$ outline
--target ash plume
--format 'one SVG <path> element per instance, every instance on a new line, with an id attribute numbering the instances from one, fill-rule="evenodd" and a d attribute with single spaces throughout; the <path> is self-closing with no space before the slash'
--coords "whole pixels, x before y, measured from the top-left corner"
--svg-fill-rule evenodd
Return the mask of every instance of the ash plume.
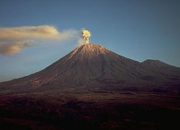
<path id="1" fill-rule="evenodd" d="M 14 27 L 4 28 L 0 28 L 0 55 L 14 55 L 20 52 L 25 48 L 27 48 L 31 46 L 30 43 L 31 45 L 32 41 L 39 41 L 35 43 L 37 44 L 38 42 L 51 41 L 55 41 L 59 42 L 71 40 L 79 38 L 78 37 L 78 32 L 79 31 L 70 29 L 72 30 L 59 31 L 56 27 L 47 25 L 42 25 L 38 26 L 28 26 Z M 30 40 L 31 42 L 29 42 Z"/>

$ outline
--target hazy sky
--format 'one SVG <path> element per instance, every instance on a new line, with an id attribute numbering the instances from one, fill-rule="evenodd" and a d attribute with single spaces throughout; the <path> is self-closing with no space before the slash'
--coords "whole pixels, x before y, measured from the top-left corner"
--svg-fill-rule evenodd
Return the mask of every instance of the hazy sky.
<path id="1" fill-rule="evenodd" d="M 77 46 L 77 39 L 73 38 L 72 34 L 76 35 L 78 31 L 84 28 L 88 28 L 92 33 L 91 41 L 94 43 L 100 44 L 109 49 L 121 55 L 139 61 L 143 61 L 147 59 L 158 59 L 167 63 L 178 66 L 180 67 L 180 0 L 72 0 L 0 0 L 0 81 L 8 80 L 24 76 L 41 70 L 68 53 Z"/>

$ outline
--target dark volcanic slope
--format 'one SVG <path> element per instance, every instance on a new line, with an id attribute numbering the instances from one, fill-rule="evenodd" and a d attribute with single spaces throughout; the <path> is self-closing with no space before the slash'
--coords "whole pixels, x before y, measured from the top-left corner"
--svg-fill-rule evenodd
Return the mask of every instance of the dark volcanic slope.
<path id="1" fill-rule="evenodd" d="M 76 48 L 70 53 L 61 59 L 45 69 L 39 72 L 23 78 L 3 83 L 0 85 L 5 89 L 11 88 L 17 90 L 39 89 L 50 88 L 64 88 L 69 89 L 75 87 L 81 89 L 85 88 L 92 89 L 111 89 L 113 90 L 130 88 L 135 87 L 140 89 L 158 87 L 163 87 L 161 86 L 167 87 L 171 86 L 179 87 L 180 81 L 180 69 L 155 60 L 147 60 L 141 63 L 124 57 L 114 53 L 99 45 L 90 44 L 86 44 Z"/>

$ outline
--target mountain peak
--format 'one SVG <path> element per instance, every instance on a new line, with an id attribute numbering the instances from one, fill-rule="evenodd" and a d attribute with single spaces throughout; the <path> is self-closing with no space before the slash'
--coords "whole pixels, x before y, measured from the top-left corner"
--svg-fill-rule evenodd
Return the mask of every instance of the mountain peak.
<path id="1" fill-rule="evenodd" d="M 79 46 L 81 47 L 77 48 L 84 52 L 93 52 L 100 53 L 104 53 L 108 50 L 107 49 L 100 45 L 95 45 L 97 44 L 88 43 L 90 44 L 86 44 Z"/>
<path id="2" fill-rule="evenodd" d="M 90 43 L 88 44 L 84 44 L 80 46 L 73 50 L 70 57 L 74 57 L 75 55 L 79 57 L 79 58 L 82 57 L 87 57 L 85 58 L 91 57 L 95 57 L 101 55 L 107 54 L 109 51 L 105 48 L 103 46 Z"/>
<path id="3" fill-rule="evenodd" d="M 172 67 L 172 65 L 170 65 L 162 61 L 158 60 L 146 59 L 148 60 L 143 61 L 142 64 L 144 65 L 151 66 L 149 65 L 156 67 L 161 67 L 159 68 L 166 67 Z M 175 67 L 174 65 L 173 67 Z"/>

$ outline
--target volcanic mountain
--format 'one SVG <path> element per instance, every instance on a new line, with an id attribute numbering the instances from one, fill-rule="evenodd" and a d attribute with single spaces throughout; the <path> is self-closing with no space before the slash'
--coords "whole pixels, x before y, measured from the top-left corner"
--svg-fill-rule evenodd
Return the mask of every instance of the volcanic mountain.
<path id="1" fill-rule="evenodd" d="M 179 93 L 180 79 L 180 68 L 172 66 L 157 60 L 148 60 L 141 62 L 135 61 L 119 55 L 99 45 L 91 44 L 86 44 L 80 46 L 76 48 L 71 52 L 67 55 L 48 67 L 41 71 L 31 75 L 18 79 L 6 82 L 0 83 L 0 89 L 3 90 L 14 92 L 35 91 L 50 90 L 48 89 L 59 91 L 69 90 L 73 91 L 82 90 L 88 90 L 92 91 L 97 90 L 108 90 L 112 91 L 123 90 L 164 91 L 168 91 L 170 90 L 174 92 Z"/>

